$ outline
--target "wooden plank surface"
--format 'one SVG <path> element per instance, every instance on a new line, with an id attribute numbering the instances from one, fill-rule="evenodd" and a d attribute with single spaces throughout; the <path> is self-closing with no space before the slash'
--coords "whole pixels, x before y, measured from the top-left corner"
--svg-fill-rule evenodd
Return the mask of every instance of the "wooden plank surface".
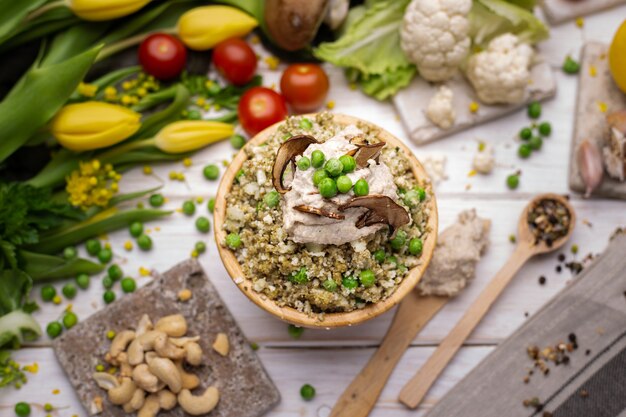
<path id="1" fill-rule="evenodd" d="M 550 23 L 556 24 L 581 17 L 604 10 L 608 9 L 612 7 L 626 3 L 626 0 L 542 0 L 542 7 Z"/>
<path id="2" fill-rule="evenodd" d="M 411 144 L 391 103 L 379 103 L 349 88 L 341 70 L 326 67 L 332 84 L 329 99 L 335 101 L 335 111 L 362 117 L 380 125 L 407 142 L 419 159 L 438 154 L 446 155 L 448 180 L 438 185 L 437 190 L 441 229 L 452 223 L 460 210 L 476 207 L 479 214 L 492 220 L 491 247 L 479 265 L 476 281 L 456 299 L 450 301 L 419 335 L 392 375 L 373 416 L 380 417 L 422 416 L 426 407 L 415 413 L 407 411 L 396 400 L 398 392 L 452 327 L 513 250 L 507 236 L 515 231 L 517 217 L 526 201 L 537 192 L 568 193 L 567 170 L 578 79 L 558 71 L 566 54 L 577 56 L 584 39 L 610 42 L 614 31 L 626 15 L 626 5 L 586 18 L 583 30 L 570 23 L 553 28 L 550 40 L 541 46 L 542 53 L 554 69 L 559 90 L 556 98 L 544 103 L 542 119 L 552 122 L 553 132 L 540 151 L 527 160 L 517 158 L 515 137 L 520 128 L 530 124 L 526 114 L 520 111 L 429 145 L 418 147 Z M 333 402 L 367 361 L 385 333 L 394 312 L 388 313 L 362 326 L 332 331 L 305 331 L 300 340 L 291 339 L 287 333 L 287 326 L 264 313 L 247 300 L 231 282 L 219 260 L 211 235 L 199 235 L 190 219 L 177 212 L 171 219 L 150 224 L 155 248 L 150 252 L 125 252 L 121 247 L 130 237 L 126 230 L 111 234 L 110 239 L 120 265 L 142 285 L 150 279 L 138 275 L 141 266 L 164 271 L 188 256 L 196 240 L 207 240 L 208 250 L 199 259 L 248 338 L 259 343 L 261 359 L 282 394 L 283 402 L 269 417 L 326 417 Z M 525 313 L 533 314 L 569 282 L 569 272 L 555 273 L 556 255 L 532 260 L 515 279 L 472 335 L 465 347 L 435 385 L 424 407 L 431 406 L 506 337 L 526 321 Z M 54 417 L 84 416 L 44 337 L 37 344 L 42 347 L 23 349 L 16 354 L 17 360 L 26 363 L 38 360 L 41 371 L 20 391 L 0 390 L 0 406 L 10 406 L 22 399 L 71 406 Z M 195 155 L 190 169 L 178 162 L 154 168 L 166 185 L 162 192 L 169 198 L 168 207 L 179 207 L 186 198 L 214 195 L 218 183 L 205 181 L 201 174 L 203 165 L 231 159 L 234 152 L 228 143 L 220 143 Z M 616 225 L 626 225 L 626 213 L 623 202 L 608 200 L 589 201 L 572 198 L 580 220 L 588 219 L 594 227 L 578 223 L 572 242 L 580 246 L 579 259 L 588 252 L 601 252 Z M 468 177 L 478 140 L 484 140 L 495 147 L 497 166 L 492 175 Z M 100 278 L 94 278 L 90 290 L 80 293 L 73 302 L 74 309 L 82 319 L 102 307 Z M 124 175 L 123 185 L 126 190 L 144 189 L 160 182 L 155 178 L 147 179 L 138 169 Z M 45 304 L 35 317 L 44 325 L 59 316 L 64 306 Z M 298 392 L 300 386 L 308 382 L 316 387 L 319 396 L 310 404 L 300 400 Z M 523 170 L 520 187 L 514 192 L 506 188 L 505 177 L 518 169 Z M 278 82 L 281 71 L 269 71 L 262 62 L 260 66 L 267 85 Z M 167 175 L 170 170 L 185 171 L 187 183 L 168 181 Z M 541 287 L 537 281 L 540 275 L 547 276 L 547 283 Z M 57 396 L 50 393 L 55 388 L 62 390 Z M 44 417 L 39 409 L 32 417 Z M 7 409 L 0 408 L 0 415 L 7 415 Z M 204 205 L 196 212 L 206 214 Z"/>

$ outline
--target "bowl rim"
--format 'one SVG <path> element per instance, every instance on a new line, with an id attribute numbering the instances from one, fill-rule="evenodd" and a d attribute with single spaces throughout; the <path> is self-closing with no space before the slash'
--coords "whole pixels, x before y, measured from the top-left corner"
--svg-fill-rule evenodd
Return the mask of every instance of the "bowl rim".
<path id="1" fill-rule="evenodd" d="M 431 231 L 423 243 L 422 262 L 411 269 L 393 293 L 386 299 L 349 312 L 324 313 L 321 321 L 318 314 L 310 315 L 288 306 L 278 306 L 275 301 L 264 295 L 253 290 L 252 281 L 245 276 L 242 269 L 233 252 L 221 244 L 227 235 L 223 227 L 226 208 L 226 196 L 230 192 L 237 172 L 248 158 L 245 149 L 250 146 L 256 146 L 266 141 L 285 121 L 281 121 L 263 130 L 253 137 L 236 155 L 227 168 L 218 187 L 214 213 L 214 235 L 220 257 L 231 279 L 246 296 L 259 307 L 282 320 L 295 325 L 312 328 L 332 328 L 357 325 L 382 314 L 400 302 L 416 285 L 422 277 L 432 257 L 436 245 L 438 230 L 438 214 L 435 194 L 431 191 L 427 206 L 430 210 L 427 226 Z M 427 173 L 410 149 L 399 139 L 378 125 L 352 116 L 333 113 L 333 121 L 342 125 L 357 124 L 366 124 L 379 131 L 380 139 L 395 147 L 399 147 L 408 157 L 413 175 L 420 180 L 429 180 Z M 301 117 L 315 118 L 317 114 L 308 114 Z"/>

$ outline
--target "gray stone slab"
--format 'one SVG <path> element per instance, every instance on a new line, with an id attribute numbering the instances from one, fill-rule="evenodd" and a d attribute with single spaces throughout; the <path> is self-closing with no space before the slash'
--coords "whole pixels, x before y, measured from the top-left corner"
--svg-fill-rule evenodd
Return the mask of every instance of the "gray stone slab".
<path id="1" fill-rule="evenodd" d="M 581 0 L 577 1 L 571 0 L 542 0 L 542 7 L 550 24 L 556 24 L 594 13 L 622 4 L 626 4 L 626 0 Z"/>
<path id="2" fill-rule="evenodd" d="M 201 380 L 200 390 L 215 384 L 220 390 L 220 403 L 208 416 L 215 417 L 259 417 L 279 403 L 280 394 L 264 369 L 259 359 L 251 348 L 231 314 L 220 298 L 215 288 L 196 261 L 191 260 L 182 262 L 131 295 L 126 295 L 90 317 L 65 333 L 53 342 L 54 351 L 86 411 L 90 412 L 92 401 L 97 396 L 105 397 L 103 416 L 121 417 L 127 415 L 121 407 L 110 404 L 106 398 L 106 393 L 95 384 L 91 376 L 96 365 L 101 362 L 110 345 L 106 337 L 107 330 L 119 331 L 135 327 L 142 314 L 148 314 L 154 322 L 162 316 L 179 313 L 184 315 L 188 324 L 188 335 L 201 335 L 200 341 L 205 357 L 201 366 L 190 368 Z M 210 348 L 219 332 L 227 333 L 231 347 L 228 357 L 222 357 Z M 186 302 L 177 301 L 177 294 L 183 287 L 193 291 L 193 297 Z M 181 417 L 186 415 L 179 406 L 170 411 L 162 411 L 158 416 Z"/>

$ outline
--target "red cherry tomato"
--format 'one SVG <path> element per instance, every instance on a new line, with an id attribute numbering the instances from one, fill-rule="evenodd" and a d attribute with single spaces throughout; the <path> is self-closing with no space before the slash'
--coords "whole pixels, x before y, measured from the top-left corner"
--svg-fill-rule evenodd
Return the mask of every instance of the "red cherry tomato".
<path id="1" fill-rule="evenodd" d="M 256 55 L 250 46 L 244 40 L 237 38 L 232 38 L 219 43 L 214 49 L 212 58 L 214 66 L 228 81 L 235 85 L 243 85 L 249 82 L 254 76 L 257 65 L 257 59 Z"/>
<path id="2" fill-rule="evenodd" d="M 147 37 L 140 45 L 138 51 L 139 61 L 144 71 L 158 79 L 163 80 L 171 79 L 179 75 L 185 67 L 187 55 L 186 48 L 180 40 L 170 35 L 161 33 L 157 33 Z"/>
<path id="3" fill-rule="evenodd" d="M 238 114 L 240 123 L 246 132 L 250 135 L 254 135 L 273 124 L 284 120 L 288 114 L 287 106 L 283 97 L 273 90 L 265 87 L 253 87 L 246 92 L 241 98 L 238 107 Z"/>
<path id="4" fill-rule="evenodd" d="M 304 64 L 292 64 L 283 73 L 280 84 L 281 91 L 286 100 L 291 106 L 295 112 L 302 113 L 315 111 L 322 106 L 327 95 L 329 87 L 329 81 L 327 75 L 319 65 L 303 63 Z"/>

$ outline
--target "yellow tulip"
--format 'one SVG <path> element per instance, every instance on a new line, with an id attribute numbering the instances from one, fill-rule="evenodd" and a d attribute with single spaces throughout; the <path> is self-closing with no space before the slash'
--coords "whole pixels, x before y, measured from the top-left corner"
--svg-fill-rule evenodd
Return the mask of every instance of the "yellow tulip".
<path id="1" fill-rule="evenodd" d="M 234 7 L 218 5 L 212 5 L 195 8 L 190 10 L 181 16 L 178 22 L 178 35 L 186 46 L 195 50 L 206 50 L 210 49 L 220 42 L 230 38 L 244 36 L 254 29 L 259 23 L 249 15 Z"/>
<path id="2" fill-rule="evenodd" d="M 136 132 L 141 127 L 141 115 L 127 108 L 112 104 L 94 101 L 66 105 L 59 111 L 51 123 L 51 131 L 53 135 L 63 147 L 75 151 L 84 151 L 103 148 L 116 144 L 126 139 Z"/>
<path id="3" fill-rule="evenodd" d="M 142 8 L 152 0 L 67 0 L 67 5 L 72 11 L 77 16 L 84 20 L 93 21 L 103 21 L 110 20 L 129 15 L 137 11 Z"/>
<path id="4" fill-rule="evenodd" d="M 217 141 L 228 138 L 234 134 L 234 130 L 233 125 L 226 123 L 211 121 L 194 120 L 196 121 L 180 121 L 172 123 L 162 129 L 154 138 L 154 145 L 162 151 L 172 154 L 184 153 L 194 151 Z"/>

